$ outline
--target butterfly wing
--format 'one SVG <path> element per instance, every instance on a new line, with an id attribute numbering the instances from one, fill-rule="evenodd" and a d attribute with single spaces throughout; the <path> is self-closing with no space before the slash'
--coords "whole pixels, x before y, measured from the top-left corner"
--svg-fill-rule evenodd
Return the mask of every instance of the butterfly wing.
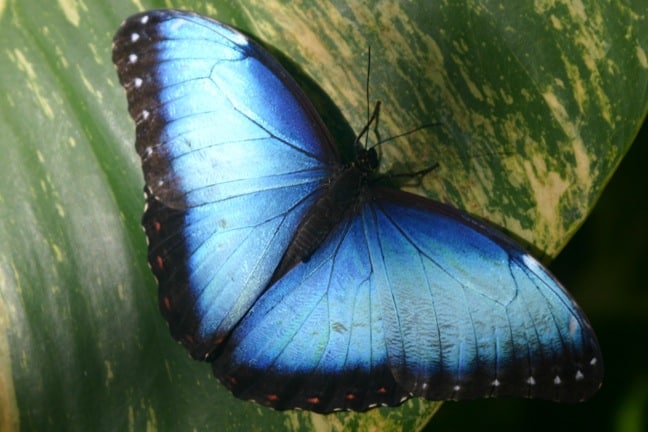
<path id="1" fill-rule="evenodd" d="M 371 260 L 361 218 L 354 218 L 339 225 L 308 261 L 297 265 L 264 294 L 232 334 L 223 352 L 213 363 L 214 373 L 237 397 L 250 400 L 279 409 L 300 408 L 325 413 L 337 410 L 352 410 L 361 411 L 377 405 L 396 405 L 409 397 L 409 392 L 397 384 L 390 370 L 380 295 L 375 286 Z"/>
<path id="2" fill-rule="evenodd" d="M 452 208 L 399 191 L 380 189 L 364 218 L 373 236 L 368 238 L 376 285 L 381 293 L 389 361 L 396 380 L 415 395 L 431 399 L 469 399 L 487 396 L 514 396 L 573 402 L 587 399 L 600 387 L 602 376 L 602 360 L 597 340 L 585 316 L 573 299 L 550 273 L 528 253 L 499 232 Z"/>
<path id="3" fill-rule="evenodd" d="M 358 214 L 339 226 L 310 260 L 297 266 L 264 294 L 234 332 L 221 357 L 214 362 L 214 372 L 237 396 L 282 409 L 297 407 L 322 412 L 343 409 L 364 410 L 376 405 L 395 405 L 412 396 L 436 400 L 507 396 L 516 396 L 573 402 L 588 398 L 600 387 L 603 365 L 598 344 L 585 316 L 562 286 L 531 256 L 498 232 L 450 207 L 396 190 L 375 189 Z"/>
<path id="4" fill-rule="evenodd" d="M 189 12 L 161 10 L 142 13 L 126 20 L 114 38 L 113 57 L 121 83 L 126 88 L 130 114 L 136 123 L 136 147 L 141 159 L 146 184 L 147 208 L 143 220 L 149 243 L 149 261 L 160 285 L 160 306 L 174 336 L 185 344 L 195 358 L 208 357 L 253 303 L 266 285 L 304 213 L 313 201 L 337 160 L 337 153 L 328 132 L 306 97 L 282 67 L 251 40 L 225 25 Z"/>

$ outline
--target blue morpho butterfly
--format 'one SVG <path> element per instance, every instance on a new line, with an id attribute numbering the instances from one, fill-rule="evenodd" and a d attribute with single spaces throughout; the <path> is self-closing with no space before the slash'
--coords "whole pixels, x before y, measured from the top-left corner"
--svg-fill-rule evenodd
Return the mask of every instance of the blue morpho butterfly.
<path id="1" fill-rule="evenodd" d="M 159 305 L 173 335 L 197 358 L 212 362 L 214 374 L 237 396 L 279 409 L 299 408 L 323 413 L 339 410 L 363 410 L 382 405 L 397 405 L 412 397 L 441 400 L 515 396 L 573 402 L 589 399 L 600 387 L 603 371 L 600 349 L 589 322 L 571 297 L 541 264 L 503 234 L 449 206 L 378 184 L 376 150 L 358 149 L 354 162 L 342 163 L 332 139 L 309 100 L 285 70 L 259 45 L 227 25 L 193 13 L 173 10 L 149 11 L 127 19 L 114 38 L 113 60 L 127 94 L 130 113 L 136 124 L 136 148 L 142 160 L 147 206 L 142 222 L 149 240 L 149 261 L 159 284 Z"/>

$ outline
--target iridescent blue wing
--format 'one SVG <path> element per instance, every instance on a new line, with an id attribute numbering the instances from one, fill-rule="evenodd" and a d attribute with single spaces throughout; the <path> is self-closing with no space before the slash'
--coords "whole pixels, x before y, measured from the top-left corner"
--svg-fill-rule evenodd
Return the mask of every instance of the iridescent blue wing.
<path id="1" fill-rule="evenodd" d="M 209 357 L 264 289 L 304 213 L 313 201 L 337 160 L 337 154 L 327 131 L 310 103 L 288 74 L 259 46 L 238 32 L 213 20 L 188 12 L 161 9 L 136 15 L 124 22 L 114 39 L 113 58 L 121 82 L 127 92 L 130 113 L 136 123 L 136 148 L 141 158 L 146 184 L 147 208 L 143 222 L 149 241 L 149 261 L 160 285 L 160 306 L 173 334 L 198 358 Z"/>
<path id="2" fill-rule="evenodd" d="M 338 409 L 364 410 L 376 405 L 395 405 L 412 396 L 436 400 L 513 396 L 575 402 L 588 398 L 599 388 L 603 371 L 600 350 L 592 329 L 573 299 L 534 258 L 497 231 L 450 207 L 396 190 L 375 189 L 365 201 L 359 213 L 343 222 L 308 261 L 297 266 L 263 295 L 233 333 L 222 356 L 213 363 L 216 375 L 238 396 L 281 409 L 296 407 L 322 412 Z"/>

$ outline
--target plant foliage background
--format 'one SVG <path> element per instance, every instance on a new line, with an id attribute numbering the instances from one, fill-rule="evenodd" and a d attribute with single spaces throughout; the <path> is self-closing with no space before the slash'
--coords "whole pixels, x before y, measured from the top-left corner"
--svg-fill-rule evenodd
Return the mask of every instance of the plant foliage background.
<path id="1" fill-rule="evenodd" d="M 381 136 L 389 137 L 431 122 L 440 124 L 382 146 L 384 170 L 411 171 L 438 161 L 440 167 L 415 190 L 493 221 L 544 258 L 554 257 L 581 226 L 634 140 L 648 109 L 648 6 L 644 0 L 609 2 L 584 1 L 491 2 L 301 1 L 128 2 L 0 0 L 0 345 L 0 430 L 263 430 L 354 429 L 409 430 L 422 427 L 441 404 L 413 401 L 400 408 L 324 417 L 301 412 L 279 413 L 236 400 L 217 383 L 207 365 L 192 361 L 172 340 L 157 310 L 156 288 L 146 264 L 146 245 L 139 224 L 143 205 L 142 178 L 133 145 L 134 129 L 111 62 L 111 38 L 124 18 L 143 9 L 162 7 L 188 8 L 235 25 L 266 44 L 306 88 L 342 145 L 366 122 L 367 47 L 373 50 L 369 100 L 382 100 Z M 602 344 L 607 373 L 603 389 L 593 401 L 572 407 L 540 402 L 491 400 L 445 404 L 426 428 L 433 430 L 490 425 L 504 428 L 641 430 L 648 402 L 645 337 L 648 298 L 640 270 L 646 256 L 646 133 L 642 134 L 594 214 L 553 267 L 590 317 Z"/>

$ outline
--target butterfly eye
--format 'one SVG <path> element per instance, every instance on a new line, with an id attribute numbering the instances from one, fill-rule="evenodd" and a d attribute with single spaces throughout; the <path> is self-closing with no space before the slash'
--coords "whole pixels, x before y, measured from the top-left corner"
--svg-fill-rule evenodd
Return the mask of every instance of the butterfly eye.
<path id="1" fill-rule="evenodd" d="M 368 173 L 372 173 L 378 168 L 379 164 L 379 159 L 378 154 L 375 148 L 371 148 L 358 153 L 356 163 L 359 169 L 364 172 Z"/>

